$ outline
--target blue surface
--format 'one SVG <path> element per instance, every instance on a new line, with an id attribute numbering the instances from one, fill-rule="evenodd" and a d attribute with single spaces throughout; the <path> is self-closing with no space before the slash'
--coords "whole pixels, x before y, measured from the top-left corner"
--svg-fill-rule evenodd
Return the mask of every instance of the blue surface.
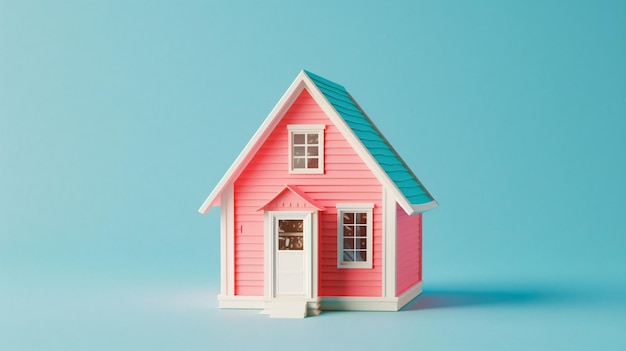
<path id="1" fill-rule="evenodd" d="M 298 345 L 298 349 L 385 349 L 464 350 L 626 350 L 626 215 L 626 84 L 626 4 L 622 1 L 475 1 L 363 2 L 359 5 L 329 1 L 301 4 L 279 2 L 137 1 L 0 1 L 0 350 L 167 350 L 276 349 L 276 345 Z M 200 216 L 196 210 L 303 67 L 345 84 L 389 141 L 441 204 L 424 215 L 424 294 L 400 313 L 329 313 L 299 321 L 272 320 L 253 311 L 218 311 L 215 298 L 219 287 L 219 212 Z"/>
<path id="2" fill-rule="evenodd" d="M 413 205 L 424 204 L 435 201 L 418 179 L 411 171 L 401 158 L 372 122 L 359 107 L 344 87 L 310 72 L 305 71 L 332 105 L 361 142 L 408 201 Z M 419 140 L 419 135 L 415 135 L 415 139 Z M 399 120 L 399 125 L 403 122 Z"/>

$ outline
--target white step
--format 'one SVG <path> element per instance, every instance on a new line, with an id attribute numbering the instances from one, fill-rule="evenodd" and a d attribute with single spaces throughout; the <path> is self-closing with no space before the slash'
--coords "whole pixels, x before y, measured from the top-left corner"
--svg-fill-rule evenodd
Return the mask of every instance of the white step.
<path id="1" fill-rule="evenodd" d="M 307 301 L 299 299 L 293 300 L 273 300 L 269 309 L 269 314 L 271 318 L 305 318 L 307 315 Z"/>

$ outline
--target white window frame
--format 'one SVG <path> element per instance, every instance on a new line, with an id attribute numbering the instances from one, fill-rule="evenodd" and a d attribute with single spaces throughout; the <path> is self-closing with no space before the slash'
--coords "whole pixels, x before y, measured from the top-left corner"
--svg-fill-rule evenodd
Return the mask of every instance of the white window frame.
<path id="1" fill-rule="evenodd" d="M 287 126 L 289 138 L 288 139 L 289 174 L 324 174 L 324 131 L 326 126 L 322 124 L 318 125 L 289 125 Z M 294 160 L 293 155 L 294 142 L 293 137 L 294 134 L 318 134 L 318 168 L 294 168 L 293 161 Z"/>
<path id="2" fill-rule="evenodd" d="M 351 204 L 337 204 L 337 223 L 338 227 L 337 244 L 337 268 L 372 268 L 373 262 L 372 251 L 373 253 L 373 212 L 374 204 L 370 203 L 355 203 Z M 350 212 L 367 213 L 366 230 L 367 239 L 366 244 L 366 250 L 367 260 L 358 262 L 346 261 L 343 260 L 343 245 L 344 241 L 343 230 L 343 213 Z"/>

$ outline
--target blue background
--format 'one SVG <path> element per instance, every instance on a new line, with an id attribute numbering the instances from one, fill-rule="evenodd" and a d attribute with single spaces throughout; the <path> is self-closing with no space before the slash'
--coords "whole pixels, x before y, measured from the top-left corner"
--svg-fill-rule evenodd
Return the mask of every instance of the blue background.
<path id="1" fill-rule="evenodd" d="M 626 85 L 626 2 L 620 1 L 318 1 L 306 3 L 218 1 L 0 1 L 0 350 L 193 350 L 269 348 L 297 345 L 299 349 L 418 349 L 431 350 L 626 349 Z M 327 313 L 299 321 L 273 320 L 252 311 L 219 310 L 215 299 L 219 289 L 219 210 L 202 217 L 196 210 L 302 68 L 345 85 L 439 202 L 441 206 L 424 215 L 424 294 L 400 313 Z"/>

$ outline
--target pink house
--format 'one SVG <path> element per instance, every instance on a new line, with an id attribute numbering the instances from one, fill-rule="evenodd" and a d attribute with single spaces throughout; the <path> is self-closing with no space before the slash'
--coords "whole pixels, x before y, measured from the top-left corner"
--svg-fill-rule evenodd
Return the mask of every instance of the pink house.
<path id="1" fill-rule="evenodd" d="M 274 317 L 301 317 L 318 314 L 322 310 L 366 310 L 397 311 L 422 292 L 422 212 L 435 207 L 437 203 L 343 86 L 303 70 L 297 77 L 198 211 L 204 214 L 213 206 L 221 207 L 221 292 L 217 299 L 221 308 L 259 309 Z"/>

